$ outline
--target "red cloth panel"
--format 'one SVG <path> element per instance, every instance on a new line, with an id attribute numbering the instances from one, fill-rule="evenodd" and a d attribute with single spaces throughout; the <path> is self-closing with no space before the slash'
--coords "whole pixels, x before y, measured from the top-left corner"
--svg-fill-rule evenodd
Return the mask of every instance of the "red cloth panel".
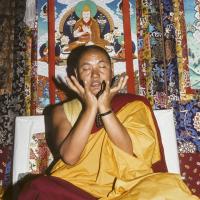
<path id="1" fill-rule="evenodd" d="M 200 153 L 182 153 L 178 156 L 180 157 L 180 162 L 181 174 L 184 178 L 185 176 L 185 182 L 192 192 L 194 194 L 200 197 Z"/>
<path id="2" fill-rule="evenodd" d="M 64 200 L 94 200 L 98 199 L 92 196 L 88 193 L 82 190 L 68 182 L 56 177 L 50 176 L 44 176 L 40 175 L 42 176 L 36 178 L 30 182 L 26 184 L 26 185 L 21 192 L 18 198 L 18 200 L 36 200 L 34 199 L 41 200 L 57 200 L 55 199 Z"/>

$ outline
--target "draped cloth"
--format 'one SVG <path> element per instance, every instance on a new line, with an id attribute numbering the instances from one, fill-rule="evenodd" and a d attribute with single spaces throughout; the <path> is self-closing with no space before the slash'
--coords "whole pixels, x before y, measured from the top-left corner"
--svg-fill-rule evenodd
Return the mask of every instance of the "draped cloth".
<path id="1" fill-rule="evenodd" d="M 182 181 L 180 176 L 176 174 L 171 174 L 166 172 L 166 167 L 163 154 L 160 150 L 162 147 L 157 125 L 150 106 L 146 100 L 142 97 L 127 94 L 125 95 L 118 95 L 114 97 L 112 104 L 113 109 L 117 117 L 126 129 L 131 139 L 133 147 L 134 155 L 130 155 L 119 148 L 110 140 L 104 128 L 93 127 L 92 133 L 78 163 L 72 166 L 68 165 L 61 160 L 56 163 L 51 172 L 51 176 L 64 180 L 79 188 L 95 198 L 100 199 L 147 200 L 165 200 L 163 199 L 175 200 L 180 199 L 182 200 L 199 199 L 192 195 L 187 187 Z M 75 123 L 82 109 L 81 103 L 76 99 L 64 104 L 64 109 L 67 117 L 73 126 Z"/>

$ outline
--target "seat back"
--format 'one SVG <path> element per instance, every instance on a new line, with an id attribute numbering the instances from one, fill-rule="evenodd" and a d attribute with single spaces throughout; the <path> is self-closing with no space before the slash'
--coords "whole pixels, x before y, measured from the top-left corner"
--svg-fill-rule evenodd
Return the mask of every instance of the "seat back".
<path id="1" fill-rule="evenodd" d="M 168 109 L 164 110 L 154 110 L 154 114 L 157 121 L 161 136 L 162 143 L 163 145 L 166 163 L 168 171 L 168 172 L 181 174 L 180 173 L 180 166 L 179 161 L 177 144 L 175 128 L 173 112 L 173 109 Z"/>
<path id="2" fill-rule="evenodd" d="M 40 173 L 49 165 L 53 158 L 46 144 L 45 139 L 45 129 L 44 116 L 43 115 L 39 116 L 30 116 L 16 117 L 15 126 L 15 142 L 14 147 L 13 170 L 13 183 L 14 183 L 26 174 L 29 173 Z M 165 156 L 167 167 L 169 172 L 176 173 L 180 173 L 179 163 L 176 140 L 175 129 L 173 118 L 173 112 L 172 108 L 167 110 L 158 110 L 154 111 L 155 116 L 161 133 L 161 137 L 164 149 Z"/>

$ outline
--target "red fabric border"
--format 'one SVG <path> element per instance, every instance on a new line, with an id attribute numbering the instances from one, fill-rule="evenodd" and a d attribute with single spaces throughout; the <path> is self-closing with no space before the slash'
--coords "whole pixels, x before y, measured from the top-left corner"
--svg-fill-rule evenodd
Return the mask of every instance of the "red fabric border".
<path id="1" fill-rule="evenodd" d="M 124 33 L 125 51 L 126 67 L 127 75 L 129 76 L 127 88 L 128 89 L 128 93 L 130 93 L 134 94 L 135 92 L 135 80 L 133 66 L 133 61 L 132 44 L 131 31 L 130 14 L 130 9 L 129 0 L 122 0 L 122 9 L 123 17 Z"/>
<path id="2" fill-rule="evenodd" d="M 55 9 L 54 11 L 55 4 L 54 0 L 48 0 L 48 54 L 49 72 L 49 90 L 50 104 L 54 104 L 55 102 L 55 86 L 53 80 L 53 79 L 55 76 Z"/>
<path id="3" fill-rule="evenodd" d="M 53 200 L 57 199 L 62 200 L 96 200 L 97 198 L 88 193 L 72 184 L 71 183 L 56 177 L 50 176 L 46 176 L 40 175 L 30 182 L 27 183 L 22 190 L 18 198 L 16 199 L 21 200 L 25 200 L 29 199 L 30 200 L 34 200 L 38 199 L 39 200 Z"/>

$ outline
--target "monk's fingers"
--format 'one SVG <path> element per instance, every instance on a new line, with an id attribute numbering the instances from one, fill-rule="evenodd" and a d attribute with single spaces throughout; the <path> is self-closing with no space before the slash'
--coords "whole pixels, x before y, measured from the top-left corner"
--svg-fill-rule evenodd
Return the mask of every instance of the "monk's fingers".
<path id="1" fill-rule="evenodd" d="M 119 91 L 120 90 L 124 89 L 124 88 L 126 85 L 128 78 L 128 76 L 124 73 L 122 73 L 117 86 L 118 86 Z"/>
<path id="2" fill-rule="evenodd" d="M 112 96 L 119 92 L 120 88 L 119 84 L 118 86 L 117 84 L 116 86 L 111 88 L 110 91 L 110 93 Z"/>
<path id="3" fill-rule="evenodd" d="M 113 79 L 112 82 L 113 80 L 112 84 L 112 88 L 113 88 L 118 84 L 120 77 L 120 75 L 116 75 Z"/>
<path id="4" fill-rule="evenodd" d="M 71 79 L 74 85 L 78 90 L 81 94 L 83 94 L 85 90 L 84 89 L 83 87 L 79 82 L 74 76 L 71 76 Z"/>
<path id="5" fill-rule="evenodd" d="M 123 83 L 124 77 L 122 75 L 119 79 L 118 83 L 116 85 L 113 89 L 115 88 L 116 90 L 120 90 Z"/>
<path id="6" fill-rule="evenodd" d="M 84 81 L 83 85 L 84 83 L 84 88 L 85 90 L 84 91 L 86 94 L 90 93 L 89 84 L 89 82 L 88 81 Z"/>
<path id="7" fill-rule="evenodd" d="M 128 76 L 126 75 L 123 80 L 121 87 L 121 89 L 124 89 L 126 85 L 128 80 Z"/>
<path id="8" fill-rule="evenodd" d="M 108 81 L 104 84 L 106 84 L 105 87 L 105 92 L 108 93 L 110 92 L 110 81 Z"/>
<path id="9" fill-rule="evenodd" d="M 67 84 L 70 89 L 79 94 L 79 92 L 78 88 L 77 88 L 69 77 L 64 78 L 66 79 Z"/>
<path id="10" fill-rule="evenodd" d="M 127 82 L 128 78 L 128 76 L 126 76 L 122 75 L 122 77 L 121 75 L 116 85 L 111 89 L 111 93 L 115 94 L 124 88 Z"/>

